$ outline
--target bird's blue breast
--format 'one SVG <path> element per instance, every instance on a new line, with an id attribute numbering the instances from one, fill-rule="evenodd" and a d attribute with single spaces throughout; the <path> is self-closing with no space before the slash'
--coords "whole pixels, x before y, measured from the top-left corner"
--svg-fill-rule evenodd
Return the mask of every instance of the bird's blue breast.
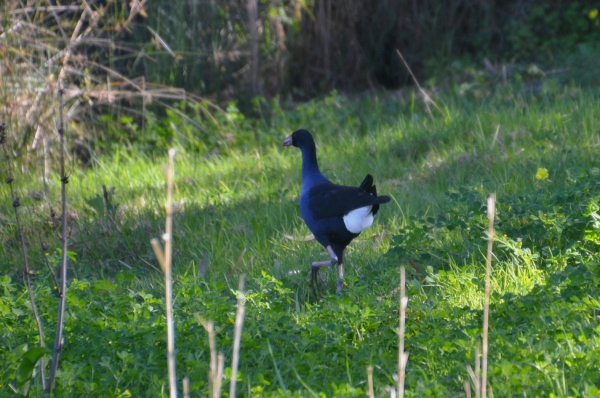
<path id="1" fill-rule="evenodd" d="M 326 220 L 317 220 L 313 217 L 312 213 L 309 208 L 309 199 L 308 192 L 304 192 L 304 188 L 300 196 L 300 208 L 302 216 L 306 224 L 315 237 L 315 239 L 325 246 L 329 244 L 326 237 Z"/>
<path id="2" fill-rule="evenodd" d="M 303 189 L 301 193 L 299 203 L 302 216 L 309 228 L 313 234 L 317 223 L 312 214 L 309 208 L 309 197 L 308 192 Z"/>

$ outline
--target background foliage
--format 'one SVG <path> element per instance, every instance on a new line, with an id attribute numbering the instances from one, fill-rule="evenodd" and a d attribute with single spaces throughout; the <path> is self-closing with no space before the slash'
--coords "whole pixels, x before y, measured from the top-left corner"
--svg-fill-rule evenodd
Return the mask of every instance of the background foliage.
<path id="1" fill-rule="evenodd" d="M 256 0 L 256 19 L 250 18 L 248 2 L 182 0 L 166 2 L 70 1 L 60 5 L 33 0 L 25 4 L 12 0 L 3 3 L 1 18 L 0 87 L 3 120 L 11 125 L 9 140 L 11 147 L 25 158 L 43 162 L 57 117 L 57 77 L 62 77 L 68 106 L 67 125 L 75 155 L 82 164 L 88 163 L 93 152 L 115 141 L 137 142 L 149 149 L 178 135 L 198 141 L 200 151 L 213 150 L 216 143 L 235 140 L 235 128 L 246 116 L 264 118 L 272 117 L 271 98 L 288 108 L 296 101 L 324 95 L 333 89 L 349 93 L 382 88 L 395 89 L 413 83 L 395 51 L 401 50 L 418 79 L 436 87 L 473 82 L 474 72 L 478 80 L 504 82 L 521 79 L 539 90 L 539 77 L 552 73 L 563 83 L 598 84 L 600 28 L 597 5 L 593 1 L 539 0 L 514 0 L 499 2 L 480 0 L 411 1 L 405 0 L 368 1 L 298 0 Z M 184 116 L 184 124 L 165 122 L 164 115 Z M 216 125 L 219 136 L 209 135 L 205 124 Z M 258 50 L 253 61 L 253 45 Z M 34 151 L 25 157 L 24 150 Z"/>
<path id="2" fill-rule="evenodd" d="M 487 56 L 495 63 L 516 63 L 541 62 L 547 65 L 564 67 L 564 57 L 576 52 L 579 45 L 595 46 L 600 38 L 600 28 L 595 1 L 541 0 L 490 1 L 486 0 L 453 0 L 435 1 L 387 0 L 383 1 L 355 0 L 340 2 L 329 0 L 258 1 L 260 64 L 260 84 L 265 95 L 284 92 L 303 97 L 321 94 L 333 88 L 344 90 L 357 90 L 373 87 L 395 88 L 412 83 L 395 50 L 401 50 L 419 78 L 425 79 L 440 73 L 457 58 L 466 58 L 480 65 Z M 173 2 L 150 5 L 148 25 L 159 27 L 159 32 L 177 55 L 174 66 L 172 57 L 162 49 L 146 48 L 159 62 L 147 64 L 148 71 L 155 79 L 196 91 L 219 93 L 228 99 L 244 97 L 248 90 L 250 41 L 245 8 L 242 4 L 225 1 L 205 2 L 177 0 Z M 134 32 L 145 32 L 139 26 Z"/>

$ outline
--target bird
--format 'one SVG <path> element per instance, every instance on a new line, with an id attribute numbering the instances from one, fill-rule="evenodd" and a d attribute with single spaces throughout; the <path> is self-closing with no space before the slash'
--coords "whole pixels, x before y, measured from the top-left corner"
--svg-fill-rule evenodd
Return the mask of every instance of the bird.
<path id="1" fill-rule="evenodd" d="M 297 129 L 283 141 L 283 146 L 294 146 L 300 149 L 302 156 L 302 186 L 299 200 L 300 210 L 304 221 L 316 239 L 328 252 L 331 260 L 311 262 L 311 286 L 316 297 L 318 292 L 315 288 L 320 267 L 338 265 L 338 276 L 336 284 L 336 293 L 340 293 L 343 288 L 343 280 L 344 276 L 343 265 L 345 249 L 361 232 L 372 225 L 380 206 L 390 201 L 390 196 L 378 196 L 373 178 L 369 173 L 358 187 L 338 185 L 333 183 L 322 174 L 318 165 L 315 142 L 310 132 L 304 129 Z"/>

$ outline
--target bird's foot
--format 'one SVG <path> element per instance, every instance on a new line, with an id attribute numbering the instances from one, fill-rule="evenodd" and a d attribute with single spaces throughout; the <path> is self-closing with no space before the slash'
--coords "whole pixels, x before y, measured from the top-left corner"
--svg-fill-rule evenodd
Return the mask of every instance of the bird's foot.
<path id="1" fill-rule="evenodd" d="M 338 275 L 336 289 L 336 293 L 338 294 L 342 292 L 343 286 L 344 272 L 343 265 L 344 264 L 340 263 L 338 265 Z"/>
<path id="2" fill-rule="evenodd" d="M 317 299 L 319 298 L 318 291 L 320 290 L 324 290 L 325 286 L 326 285 L 322 275 L 319 271 L 320 267 L 333 266 L 338 264 L 338 270 L 340 279 L 343 279 L 343 268 L 340 268 L 342 265 L 338 263 L 338 258 L 333 249 L 330 245 L 327 248 L 331 258 L 330 260 L 312 262 L 311 267 L 311 286 L 314 294 Z M 341 281 L 338 281 L 338 285 L 336 291 L 339 293 L 342 287 L 340 286 Z M 321 286 L 319 286 L 319 278 L 320 282 Z"/>
<path id="3" fill-rule="evenodd" d="M 336 289 L 336 294 L 338 294 L 342 292 L 343 286 L 343 280 L 339 279 L 337 280 Z"/>

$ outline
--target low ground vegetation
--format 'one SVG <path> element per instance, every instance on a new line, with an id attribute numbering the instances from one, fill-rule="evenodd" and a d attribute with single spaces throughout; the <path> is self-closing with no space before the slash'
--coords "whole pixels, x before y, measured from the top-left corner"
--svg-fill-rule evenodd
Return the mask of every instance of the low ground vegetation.
<path id="1" fill-rule="evenodd" d="M 174 220 L 174 295 L 178 378 L 189 377 L 192 396 L 205 396 L 208 390 L 209 346 L 199 318 L 214 320 L 218 347 L 224 354 L 229 373 L 239 274 L 247 275 L 246 314 L 242 339 L 238 392 L 244 396 L 365 396 L 368 365 L 372 365 L 377 393 L 394 384 L 397 355 L 399 265 L 407 266 L 409 303 L 407 316 L 406 349 L 410 354 L 407 372 L 407 396 L 460 396 L 480 339 L 485 267 L 486 196 L 497 193 L 490 337 L 489 384 L 495 396 L 598 396 L 599 330 L 600 165 L 598 161 L 600 96 L 596 90 L 544 81 L 532 86 L 462 87 L 435 95 L 442 112 L 429 115 L 418 96 L 402 91 L 397 94 L 352 98 L 336 94 L 284 110 L 274 100 L 265 118 L 248 120 L 231 108 L 221 116 L 236 128 L 226 137 L 215 128 L 211 150 L 195 147 L 192 135 L 167 137 L 166 143 L 179 147 L 175 197 L 181 203 Z M 163 280 L 148 240 L 162 234 L 164 215 L 164 155 L 146 153 L 135 145 L 124 145 L 92 160 L 88 168 L 73 168 L 69 181 L 70 271 L 64 346 L 55 396 L 160 396 L 167 393 Z M 315 302 L 308 281 L 309 262 L 326 254 L 315 242 L 305 241 L 308 231 L 299 217 L 300 158 L 279 146 L 284 137 L 297 127 L 308 127 L 316 136 L 323 172 L 338 182 L 359 184 L 367 171 L 374 174 L 379 192 L 393 196 L 393 202 L 381 208 L 376 225 L 352 243 L 346 261 L 346 287 L 341 295 L 334 295 L 335 271 L 325 272 L 330 295 Z M 31 377 L 38 337 L 21 271 L 23 261 L 12 214 L 10 191 L 0 189 L 0 363 L 0 395 L 40 391 L 39 378 Z M 36 165 L 20 166 L 20 158 L 10 158 L 26 227 L 35 296 L 46 330 L 46 344 L 51 347 L 58 300 L 51 272 L 61 262 L 56 227 L 60 181 L 55 177 L 44 195 Z M 7 168 L 3 157 L 1 172 L 4 180 Z"/>

